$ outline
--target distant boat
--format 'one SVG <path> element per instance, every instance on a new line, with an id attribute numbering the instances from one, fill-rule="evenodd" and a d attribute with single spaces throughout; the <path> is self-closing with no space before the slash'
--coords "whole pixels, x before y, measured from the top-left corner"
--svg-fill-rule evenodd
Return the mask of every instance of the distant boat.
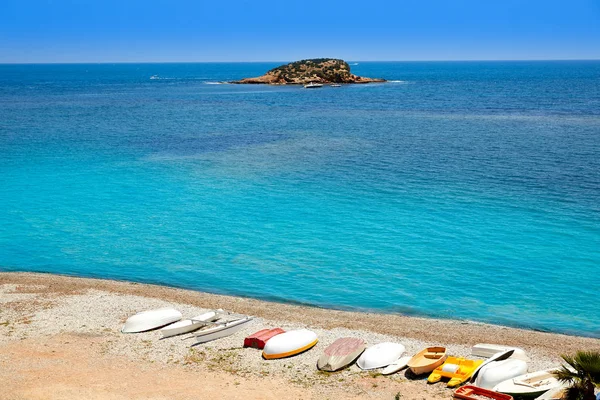
<path id="1" fill-rule="evenodd" d="M 161 78 L 157 75 L 153 75 L 149 78 L 152 80 L 156 80 Z"/>
<path id="2" fill-rule="evenodd" d="M 341 84 L 335 83 L 333 83 L 329 86 L 334 87 L 341 87 Z"/>
<path id="3" fill-rule="evenodd" d="M 324 85 L 323 84 L 311 82 L 305 85 L 304 84 L 304 88 L 320 88 Z"/>

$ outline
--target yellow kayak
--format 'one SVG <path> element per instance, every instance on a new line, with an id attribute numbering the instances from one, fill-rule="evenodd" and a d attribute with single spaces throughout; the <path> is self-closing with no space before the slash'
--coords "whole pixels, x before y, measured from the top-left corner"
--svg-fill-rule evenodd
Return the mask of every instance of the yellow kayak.
<path id="1" fill-rule="evenodd" d="M 452 388 L 460 385 L 468 380 L 479 365 L 483 363 L 483 360 L 473 360 L 455 357 L 447 357 L 445 363 L 439 366 L 429 375 L 428 380 L 429 383 L 434 383 L 438 382 L 443 378 L 450 378 L 446 386 Z"/>

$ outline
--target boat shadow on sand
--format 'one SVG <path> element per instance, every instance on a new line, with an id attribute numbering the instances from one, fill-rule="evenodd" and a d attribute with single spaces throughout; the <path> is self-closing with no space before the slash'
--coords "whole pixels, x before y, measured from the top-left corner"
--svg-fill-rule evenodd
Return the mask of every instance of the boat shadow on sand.
<path id="1" fill-rule="evenodd" d="M 404 372 L 404 376 L 409 380 L 415 381 L 422 380 L 427 380 L 431 372 L 429 372 L 417 375 L 409 368 L 407 368 Z"/>

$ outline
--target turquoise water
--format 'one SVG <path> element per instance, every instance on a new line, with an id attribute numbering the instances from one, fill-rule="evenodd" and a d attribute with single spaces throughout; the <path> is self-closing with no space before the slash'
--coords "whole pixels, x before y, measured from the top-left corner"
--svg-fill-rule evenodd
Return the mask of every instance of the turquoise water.
<path id="1" fill-rule="evenodd" d="M 198 64 L 0 65 L 0 271 L 37 271 L 158 283 L 213 292 L 329 307 L 463 319 L 600 337 L 600 308 L 595 305 L 600 286 L 597 275 L 600 271 L 600 62 L 362 63 L 351 68 L 359 75 L 387 78 L 396 82 L 310 90 L 294 87 L 220 85 L 215 82 L 259 75 L 278 63 Z"/>

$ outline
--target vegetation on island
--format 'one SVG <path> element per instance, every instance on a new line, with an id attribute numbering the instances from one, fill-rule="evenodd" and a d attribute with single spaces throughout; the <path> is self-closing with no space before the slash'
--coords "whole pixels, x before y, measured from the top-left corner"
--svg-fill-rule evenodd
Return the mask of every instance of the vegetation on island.
<path id="1" fill-rule="evenodd" d="M 270 70 L 264 75 L 260 77 L 243 79 L 231 83 L 248 84 L 306 84 L 311 82 L 322 83 L 358 83 L 383 82 L 386 80 L 361 77 L 351 73 L 349 64 L 343 60 L 339 59 L 325 58 L 317 58 L 315 59 L 306 59 L 279 66 Z"/>
<path id="2" fill-rule="evenodd" d="M 311 59 L 298 61 L 285 65 L 274 68 L 268 72 L 282 77 L 285 81 L 292 82 L 297 79 L 302 79 L 303 76 L 313 74 L 317 77 L 323 80 L 332 82 L 341 83 L 350 76 L 350 67 L 345 61 L 337 59 L 329 59 L 322 58 L 318 59 Z"/>

